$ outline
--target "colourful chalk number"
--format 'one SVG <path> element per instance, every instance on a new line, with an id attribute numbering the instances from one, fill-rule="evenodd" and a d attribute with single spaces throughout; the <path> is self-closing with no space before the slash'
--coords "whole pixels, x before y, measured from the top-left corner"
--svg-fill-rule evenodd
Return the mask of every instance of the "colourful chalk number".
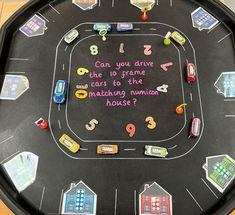
<path id="1" fill-rule="evenodd" d="M 129 124 L 126 126 L 126 130 L 130 137 L 133 137 L 135 133 L 136 129 L 134 124 Z"/>
<path id="2" fill-rule="evenodd" d="M 90 47 L 91 55 L 95 56 L 98 55 L 98 46 L 94 45 L 93 45 L 91 46 Z"/>
<path id="3" fill-rule="evenodd" d="M 150 45 L 144 45 L 144 53 L 147 57 L 148 56 L 152 54 L 151 48 L 153 47 Z"/>
<path id="4" fill-rule="evenodd" d="M 85 127 L 88 131 L 93 131 L 96 127 L 97 124 L 98 126 L 98 121 L 96 119 L 92 119 L 89 123 L 90 124 L 86 124 Z"/>
<path id="5" fill-rule="evenodd" d="M 75 94 L 76 98 L 80 99 L 84 99 L 87 98 L 88 94 L 89 93 L 85 90 L 80 90 L 82 89 L 78 90 L 75 92 Z"/>
<path id="6" fill-rule="evenodd" d="M 157 90 L 157 91 L 161 92 L 166 93 L 168 92 L 168 88 L 169 86 L 165 84 L 162 85 L 156 88 Z"/>
<path id="7" fill-rule="evenodd" d="M 148 122 L 147 126 L 149 129 L 153 129 L 156 128 L 156 124 L 157 125 L 153 117 L 149 116 L 147 117 L 146 117 L 145 121 Z"/>
<path id="8" fill-rule="evenodd" d="M 89 71 L 89 70 L 85 68 L 78 68 L 77 70 L 77 74 L 80 76 L 82 76 L 90 72 Z"/>

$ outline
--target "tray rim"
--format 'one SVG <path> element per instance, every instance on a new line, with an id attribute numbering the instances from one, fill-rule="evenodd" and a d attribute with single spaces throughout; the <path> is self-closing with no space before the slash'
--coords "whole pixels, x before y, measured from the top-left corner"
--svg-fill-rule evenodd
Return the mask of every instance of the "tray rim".
<path id="1" fill-rule="evenodd" d="M 0 30 L 0 65 L 5 65 L 7 58 L 5 54 L 8 49 L 8 45 L 7 41 L 11 41 L 11 39 L 15 31 L 25 22 L 40 9 L 44 7 L 55 0 L 30 0 L 12 15 L 3 25 Z M 21 198 L 20 194 L 12 187 L 7 179 L 3 174 L 3 169 L 0 165 L 0 197 L 5 204 L 12 210 L 12 212 L 18 215 L 25 215 L 36 214 L 40 215 L 44 213 L 33 207 L 25 199 Z M 191 0 L 191 1 L 203 6 L 210 12 L 219 18 L 233 33 L 233 43 L 234 45 L 235 25 L 235 14 L 225 5 L 218 0 Z M 223 196 L 219 202 L 203 214 L 225 215 L 230 213 L 234 210 L 235 200 L 235 182 L 233 182 L 227 194 Z M 5 66 L 0 66 L 0 91 L 4 79 L 3 78 L 4 74 Z M 26 210 L 25 206 L 29 207 Z M 5 188 L 9 185 L 8 189 Z"/>

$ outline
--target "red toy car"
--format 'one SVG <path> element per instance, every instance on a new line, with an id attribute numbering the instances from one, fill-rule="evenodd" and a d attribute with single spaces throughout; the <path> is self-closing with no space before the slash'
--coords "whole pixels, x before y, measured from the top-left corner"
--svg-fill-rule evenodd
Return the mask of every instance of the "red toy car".
<path id="1" fill-rule="evenodd" d="M 189 63 L 187 64 L 186 65 L 186 69 L 187 81 L 188 83 L 193 82 L 197 81 L 196 80 L 196 68 L 194 64 L 193 63 Z"/>
<path id="2" fill-rule="evenodd" d="M 193 119 L 192 119 L 190 128 L 189 133 L 189 137 L 196 138 L 200 135 L 201 125 L 201 120 L 199 118 L 193 117 Z"/>

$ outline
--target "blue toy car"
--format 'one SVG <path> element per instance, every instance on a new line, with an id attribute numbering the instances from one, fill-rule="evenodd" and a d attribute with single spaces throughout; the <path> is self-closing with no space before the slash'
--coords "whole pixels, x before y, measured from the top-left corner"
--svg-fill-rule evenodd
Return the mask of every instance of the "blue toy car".
<path id="1" fill-rule="evenodd" d="M 55 87 L 53 99 L 54 103 L 59 104 L 60 104 L 64 103 L 66 99 L 67 89 L 67 81 L 63 80 L 58 80 Z"/>
<path id="2" fill-rule="evenodd" d="M 131 23 L 117 23 L 117 29 L 115 29 L 119 32 L 129 31 L 133 30 L 133 24 Z"/>
<path id="3" fill-rule="evenodd" d="M 95 25 L 94 23 L 93 30 L 95 31 L 99 31 L 104 29 L 108 31 L 112 31 L 110 30 L 112 29 L 110 24 L 106 23 L 96 23 Z"/>

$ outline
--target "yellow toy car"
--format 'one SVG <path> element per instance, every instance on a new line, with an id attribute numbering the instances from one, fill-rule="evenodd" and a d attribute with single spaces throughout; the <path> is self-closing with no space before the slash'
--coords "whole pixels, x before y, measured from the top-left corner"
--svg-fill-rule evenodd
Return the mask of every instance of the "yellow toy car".
<path id="1" fill-rule="evenodd" d="M 117 154 L 118 152 L 118 145 L 109 145 L 101 144 L 103 145 L 98 145 L 97 148 L 97 154 Z"/>
<path id="2" fill-rule="evenodd" d="M 170 37 L 182 46 L 185 44 L 186 40 L 181 34 L 176 31 L 174 31 L 171 35 Z"/>
<path id="3" fill-rule="evenodd" d="M 79 151 L 80 147 L 81 146 L 66 134 L 64 134 L 60 137 L 59 142 L 62 144 L 67 148 L 73 153 L 77 153 Z"/>

